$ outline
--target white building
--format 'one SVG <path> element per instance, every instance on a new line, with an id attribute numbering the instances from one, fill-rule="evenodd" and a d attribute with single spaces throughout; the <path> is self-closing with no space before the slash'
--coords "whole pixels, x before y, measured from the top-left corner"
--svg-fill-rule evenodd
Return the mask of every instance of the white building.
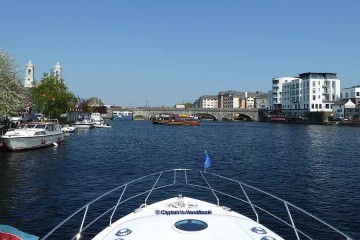
<path id="1" fill-rule="evenodd" d="M 317 112 L 321 111 L 326 112 L 331 112 L 334 102 L 340 99 L 340 80 L 337 78 L 336 73 L 317 73 L 310 72 L 299 74 L 299 77 L 293 78 L 289 77 L 283 78 L 274 78 L 272 81 L 273 90 L 269 92 L 269 109 L 277 111 L 284 110 L 288 110 Z"/>
<path id="2" fill-rule="evenodd" d="M 180 109 L 185 109 L 186 108 L 185 104 L 177 104 L 176 103 L 175 108 Z"/>
<path id="3" fill-rule="evenodd" d="M 269 91 L 268 97 L 269 96 L 268 102 L 269 106 L 269 110 L 274 110 L 279 111 L 282 109 L 283 99 L 283 95 L 284 91 L 283 90 L 283 86 L 285 83 L 289 83 L 299 78 L 289 77 L 277 77 L 272 79 L 272 89 L 273 90 Z"/>
<path id="4" fill-rule="evenodd" d="M 215 95 L 204 95 L 195 101 L 194 106 L 196 108 L 216 108 L 218 107 L 218 103 L 217 96 Z"/>
<path id="5" fill-rule="evenodd" d="M 345 88 L 341 90 L 341 94 L 340 95 L 341 99 L 345 99 L 345 100 L 349 99 L 353 100 L 351 101 L 357 105 L 360 105 L 360 85 L 359 85 L 348 88 Z"/>
<path id="6" fill-rule="evenodd" d="M 35 68 L 31 60 L 30 59 L 26 66 L 25 78 L 24 87 L 29 88 L 33 87 L 34 83 L 34 68 Z"/>
<path id="7" fill-rule="evenodd" d="M 354 109 L 356 105 L 349 99 L 347 100 L 342 100 L 338 101 L 333 105 L 333 109 L 332 110 L 337 118 L 349 118 L 346 115 L 346 110 L 349 109 Z"/>

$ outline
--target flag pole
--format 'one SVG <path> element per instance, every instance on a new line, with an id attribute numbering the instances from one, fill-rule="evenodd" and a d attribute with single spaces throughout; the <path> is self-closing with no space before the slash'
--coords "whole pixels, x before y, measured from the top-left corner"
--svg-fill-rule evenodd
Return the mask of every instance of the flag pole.
<path id="1" fill-rule="evenodd" d="M 208 155 L 206 150 L 205 151 L 204 167 L 204 171 L 206 174 L 206 169 L 210 167 L 211 163 L 210 158 Z"/>
<path id="2" fill-rule="evenodd" d="M 204 171 L 206 174 L 206 165 L 204 161 Z M 205 151 L 205 162 L 206 160 L 206 155 L 207 153 L 205 149 Z"/>

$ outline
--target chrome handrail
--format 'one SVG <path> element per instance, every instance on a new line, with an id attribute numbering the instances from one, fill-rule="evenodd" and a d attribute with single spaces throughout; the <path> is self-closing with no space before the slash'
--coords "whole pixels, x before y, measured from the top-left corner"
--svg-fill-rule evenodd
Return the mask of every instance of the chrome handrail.
<path id="1" fill-rule="evenodd" d="M 40 239 L 43 240 L 48 239 L 52 234 L 63 226 L 67 222 L 81 212 L 84 211 L 84 214 L 80 226 L 79 232 L 74 233 L 75 235 L 70 239 L 81 239 L 81 234 L 88 228 L 111 211 L 113 211 L 110 217 L 110 221 L 109 226 L 111 226 L 113 217 L 119 206 L 124 204 L 143 195 L 145 198 L 144 202 L 140 207 L 146 207 L 148 198 L 157 190 L 170 187 L 177 183 L 177 172 L 184 172 L 184 177 L 183 175 L 185 185 L 187 185 L 208 190 L 212 192 L 216 199 L 216 204 L 220 207 L 220 201 L 217 194 L 223 195 L 247 204 L 251 207 L 256 217 L 256 221 L 259 222 L 259 217 L 257 210 L 264 212 L 287 226 L 294 231 L 296 239 L 300 239 L 299 233 L 300 235 L 307 239 L 312 239 L 309 235 L 302 230 L 297 228 L 292 215 L 290 211 L 289 206 L 312 218 L 318 222 L 323 224 L 335 233 L 339 235 L 339 239 L 353 240 L 352 238 L 338 229 L 329 224 L 306 211 L 274 195 L 245 183 L 216 174 L 207 172 L 198 171 L 187 169 L 171 169 L 150 174 L 136 179 L 115 188 L 105 193 L 79 209 L 52 229 L 52 230 Z M 244 187 L 253 190 L 258 193 L 264 194 L 284 204 L 287 213 L 290 220 L 289 222 L 261 207 L 253 203 L 250 199 Z M 90 206 L 107 196 L 121 189 L 123 189 L 115 204 L 98 216 L 84 227 L 85 220 Z M 238 183 L 245 197 L 245 199 L 226 193 L 212 187 L 209 183 L 205 175 L 206 175 L 231 182 Z M 126 199 L 122 200 L 125 191 L 129 189 L 129 184 L 140 183 L 148 180 L 152 177 L 157 177 L 153 185 L 148 189 L 143 189 L 138 193 L 132 195 Z M 189 171 L 197 173 L 203 178 L 205 186 L 197 184 L 193 184 L 189 182 L 188 173 Z M 173 180 L 171 184 L 158 185 L 159 181 L 165 175 L 165 173 L 173 172 L 172 176 Z"/>

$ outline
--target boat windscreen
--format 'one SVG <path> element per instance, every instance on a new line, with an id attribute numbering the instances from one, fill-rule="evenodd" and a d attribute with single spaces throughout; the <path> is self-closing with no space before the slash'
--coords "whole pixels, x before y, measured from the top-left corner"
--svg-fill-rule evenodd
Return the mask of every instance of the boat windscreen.
<path id="1" fill-rule="evenodd" d="M 46 125 L 44 124 L 38 124 L 40 125 L 36 125 L 35 128 L 40 129 L 45 129 Z"/>

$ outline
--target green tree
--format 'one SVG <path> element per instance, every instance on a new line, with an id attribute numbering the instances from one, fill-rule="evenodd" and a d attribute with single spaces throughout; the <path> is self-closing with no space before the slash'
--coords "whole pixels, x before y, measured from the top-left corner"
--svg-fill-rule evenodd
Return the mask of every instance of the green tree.
<path id="1" fill-rule="evenodd" d="M 187 102 L 184 104 L 186 109 L 191 108 L 193 108 L 193 103 L 189 102 Z"/>
<path id="2" fill-rule="evenodd" d="M 11 54 L 1 49 L 0 50 L 0 117 L 9 115 L 13 112 L 16 112 L 22 109 L 22 105 L 26 94 L 26 90 L 21 83 L 18 77 L 17 78 L 17 73 L 15 61 Z"/>
<path id="3" fill-rule="evenodd" d="M 78 107 L 81 111 L 89 113 L 93 112 L 93 110 L 91 106 L 90 105 L 90 99 L 84 99 L 78 98 Z"/>
<path id="4" fill-rule="evenodd" d="M 50 118 L 59 118 L 60 114 L 68 112 L 73 105 L 73 102 L 75 102 L 76 98 L 73 93 L 71 93 L 61 79 L 48 73 L 44 73 L 43 77 L 40 82 L 31 88 L 32 101 L 34 106 L 37 111 L 46 114 Z"/>
<path id="5" fill-rule="evenodd" d="M 105 106 L 95 106 L 92 108 L 93 112 L 97 112 L 101 114 L 106 114 L 107 112 L 107 107 Z"/>

